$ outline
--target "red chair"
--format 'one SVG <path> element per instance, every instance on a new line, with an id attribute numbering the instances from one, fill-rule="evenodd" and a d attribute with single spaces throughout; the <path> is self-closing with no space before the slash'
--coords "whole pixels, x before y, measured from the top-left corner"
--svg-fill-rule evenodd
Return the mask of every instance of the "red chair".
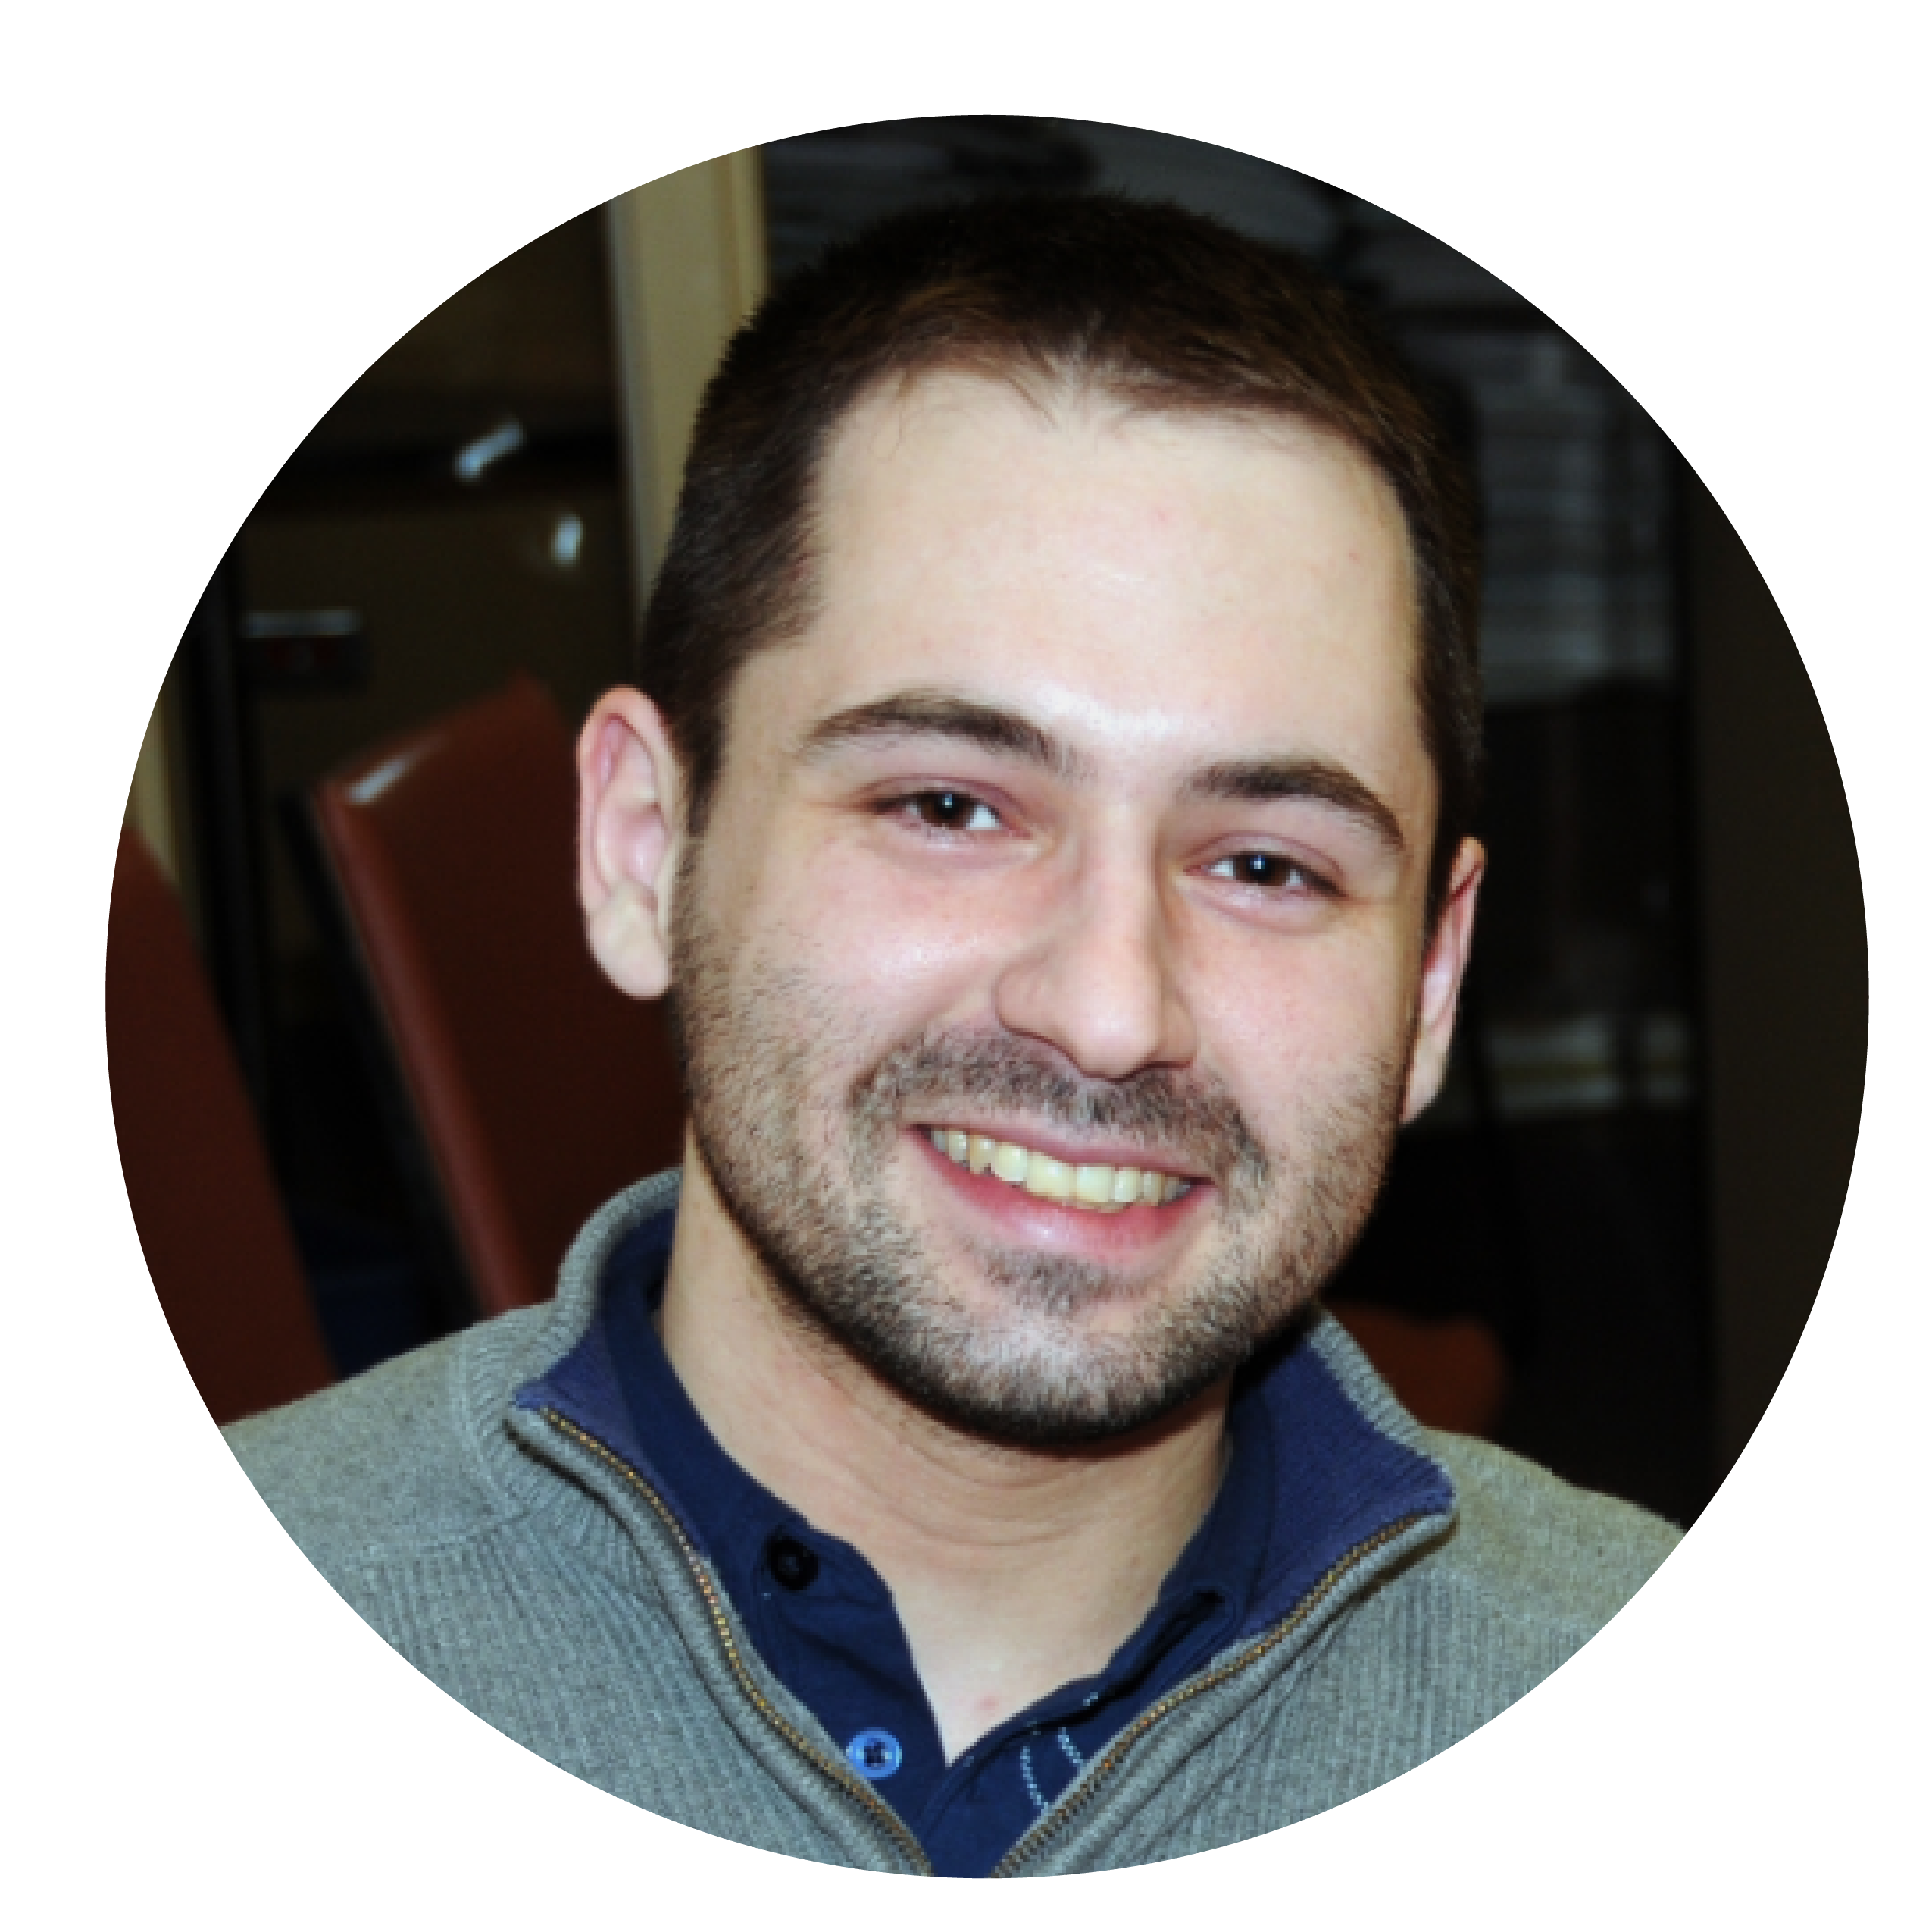
<path id="1" fill-rule="evenodd" d="M 112 1105 L 129 1202 L 163 1311 L 195 1386 L 216 1421 L 224 1424 L 327 1386 L 335 1374 L 240 1072 L 174 891 L 139 835 L 123 830 L 114 871 L 106 961 L 105 1018 Z"/>
<path id="2" fill-rule="evenodd" d="M 570 736 L 558 707 L 536 681 L 521 677 L 502 691 L 362 757 L 317 786 L 310 799 L 312 825 L 353 956 L 387 1039 L 477 1313 L 491 1315 L 547 1298 L 567 1244 L 589 1213 L 619 1188 L 680 1158 L 683 1111 L 668 1038 L 659 1011 L 617 993 L 589 957 L 574 892 L 575 778 Z"/>

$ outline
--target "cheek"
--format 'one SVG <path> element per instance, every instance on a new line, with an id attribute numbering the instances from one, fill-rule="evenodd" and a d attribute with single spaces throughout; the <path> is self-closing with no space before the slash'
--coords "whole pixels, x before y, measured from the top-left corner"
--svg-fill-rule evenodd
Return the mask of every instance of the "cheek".
<path id="1" fill-rule="evenodd" d="M 846 1005 L 865 1030 L 898 1033 L 928 1020 L 963 1017 L 975 988 L 989 983 L 1004 924 L 1014 911 L 1010 894 L 1003 911 L 986 896 L 960 893 L 881 865 L 863 849 L 835 848 L 816 852 L 810 865 L 772 865 L 746 902 L 745 930 L 765 955 L 788 962 Z"/>
<path id="2" fill-rule="evenodd" d="M 1204 1054 L 1261 1119 L 1298 1111 L 1302 1096 L 1352 1085 L 1371 1061 L 1405 1060 L 1408 1049 L 1413 989 L 1404 952 L 1393 943 L 1366 943 L 1346 936 L 1325 935 L 1297 942 L 1220 948 L 1211 959 L 1195 956 L 1193 1003 Z"/>

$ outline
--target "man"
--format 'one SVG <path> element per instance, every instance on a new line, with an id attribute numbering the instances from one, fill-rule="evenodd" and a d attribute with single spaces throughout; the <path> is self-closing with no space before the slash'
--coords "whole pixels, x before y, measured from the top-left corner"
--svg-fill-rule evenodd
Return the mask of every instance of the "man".
<path id="1" fill-rule="evenodd" d="M 735 342 L 704 405 L 669 554 L 646 623 L 642 689 L 606 695 L 582 733 L 580 887 L 594 955 L 626 993 L 671 999 L 692 1117 L 684 1168 L 621 1196 L 579 1237 L 554 1305 L 496 1321 L 233 1433 L 236 1451 L 290 1532 L 367 1620 L 468 1707 L 575 1774 L 668 1817 L 780 1852 L 879 1869 L 968 1875 L 1071 1872 L 1177 1855 L 1274 1828 L 1371 1787 L 1465 1734 L 1536 1683 L 1613 1614 L 1668 1549 L 1665 1525 L 1405 1416 L 1313 1299 L 1363 1225 L 1399 1125 L 1430 1102 L 1443 1072 L 1483 861 L 1469 834 L 1479 733 L 1470 541 L 1453 472 L 1399 368 L 1338 296 L 1295 264 L 1180 211 L 1074 198 L 913 216 L 879 228 L 780 292 Z"/>

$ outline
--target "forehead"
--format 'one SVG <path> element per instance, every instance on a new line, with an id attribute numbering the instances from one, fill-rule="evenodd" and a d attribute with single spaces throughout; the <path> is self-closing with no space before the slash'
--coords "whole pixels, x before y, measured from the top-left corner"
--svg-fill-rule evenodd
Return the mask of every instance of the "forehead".
<path id="1" fill-rule="evenodd" d="M 993 378 L 949 373 L 873 394 L 850 414 L 827 449 L 815 506 L 814 615 L 799 645 L 752 661 L 787 713 L 821 714 L 905 686 L 943 686 L 1018 709 L 1105 754 L 1186 760 L 1227 755 L 1265 739 L 1269 752 L 1312 750 L 1346 758 L 1399 790 L 1421 746 L 1415 699 L 1415 604 L 1405 527 L 1392 492 L 1369 462 L 1337 439 L 1294 422 L 1137 409 L 1107 395 L 1064 389 L 1033 393 Z"/>

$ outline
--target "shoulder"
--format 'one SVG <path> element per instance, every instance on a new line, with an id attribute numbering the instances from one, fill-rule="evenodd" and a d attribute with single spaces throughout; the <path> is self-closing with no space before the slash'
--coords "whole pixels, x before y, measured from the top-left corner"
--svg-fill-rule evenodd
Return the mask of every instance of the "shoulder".
<path id="1" fill-rule="evenodd" d="M 612 1199 L 581 1230 L 564 1263 L 554 1299 L 477 1323 L 455 1335 L 392 1360 L 314 1397 L 234 1424 L 224 1433 L 232 1451 L 284 1529 L 332 1582 L 410 1564 L 521 1518 L 556 1492 L 553 1479 L 511 1437 L 509 1420 L 514 1392 L 550 1368 L 580 1340 L 595 1315 L 605 1267 L 614 1249 L 638 1226 L 676 1205 L 679 1179 L 675 1171 L 640 1181 Z"/>
<path id="2" fill-rule="evenodd" d="M 1681 1532 L 1647 1510 L 1571 1484 L 1521 1455 L 1477 1439 L 1425 1427 L 1402 1408 L 1341 1324 L 1325 1314 L 1309 1331 L 1309 1345 L 1361 1416 L 1382 1434 L 1433 1463 L 1449 1477 L 1457 1500 L 1453 1527 L 1427 1543 L 1426 1553 L 1409 1573 L 1418 1586 L 1452 1592 L 1460 1604 L 1496 1627 L 1510 1622 L 1558 1644 L 1580 1643 L 1621 1609 L 1681 1539 Z"/>
<path id="3" fill-rule="evenodd" d="M 1452 1477 L 1459 1503 L 1456 1530 L 1438 1549 L 1434 1564 L 1442 1581 L 1454 1581 L 1487 1599 L 1494 1611 L 1583 1637 L 1603 1625 L 1627 1602 L 1681 1540 L 1680 1530 L 1645 1509 L 1571 1484 L 1519 1455 L 1482 1441 L 1436 1431 L 1425 1431 L 1427 1450 Z"/>
<path id="4" fill-rule="evenodd" d="M 503 1316 L 403 1355 L 316 1396 L 232 1425 L 224 1432 L 230 1449 L 283 1527 L 325 1574 L 361 1568 L 467 1537 L 515 1512 L 517 1458 L 501 1436 L 508 1395 L 542 1337 L 549 1311 L 539 1308 Z"/>

